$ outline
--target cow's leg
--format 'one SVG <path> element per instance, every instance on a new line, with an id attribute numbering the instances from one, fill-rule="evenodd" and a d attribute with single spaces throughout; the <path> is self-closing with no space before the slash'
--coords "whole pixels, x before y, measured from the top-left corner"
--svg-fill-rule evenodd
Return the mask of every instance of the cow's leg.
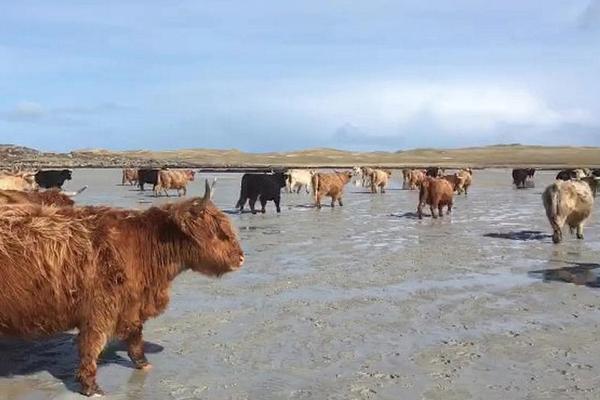
<path id="1" fill-rule="evenodd" d="M 334 196 L 332 196 L 331 199 L 331 208 L 334 208 L 335 206 L 336 197 Z"/>
<path id="2" fill-rule="evenodd" d="M 319 209 L 321 208 L 321 195 L 318 191 L 315 196 L 316 207 Z"/>
<path id="3" fill-rule="evenodd" d="M 435 210 L 438 208 L 437 204 L 432 204 L 431 206 L 430 204 L 430 209 L 432 216 L 432 218 L 436 219 L 437 217 Z"/>
<path id="4" fill-rule="evenodd" d="M 443 217 L 444 214 L 443 209 L 443 205 L 441 204 L 439 205 L 438 206 L 438 213 L 439 217 Z"/>
<path id="5" fill-rule="evenodd" d="M 107 341 L 107 334 L 95 327 L 85 327 L 80 332 L 78 339 L 80 358 L 80 366 L 77 377 L 81 385 L 81 393 L 86 396 L 92 396 L 96 394 L 104 394 L 96 382 L 97 364 L 97 360 Z"/>
<path id="6" fill-rule="evenodd" d="M 559 217 L 552 217 L 554 218 L 550 218 L 550 222 L 553 229 L 553 233 L 552 238 L 553 242 L 556 244 L 560 243 L 562 240 L 562 228 L 564 225 L 565 221 Z"/>
<path id="7" fill-rule="evenodd" d="M 261 209 L 261 213 L 265 214 L 264 213 L 266 212 L 266 208 L 267 200 L 262 196 L 260 196 Z"/>
<path id="8" fill-rule="evenodd" d="M 577 239 L 581 239 L 582 240 L 584 239 L 583 230 L 583 223 L 579 223 L 581 224 L 577 225 Z"/>
<path id="9" fill-rule="evenodd" d="M 255 204 L 257 200 L 257 196 L 252 196 L 254 197 L 250 197 L 249 202 L 249 204 L 252 214 L 256 214 L 255 205 Z"/>
<path id="10" fill-rule="evenodd" d="M 340 195 L 338 198 L 338 203 L 340 207 L 343 206 L 342 196 Z"/>
<path id="11" fill-rule="evenodd" d="M 280 197 L 279 195 L 275 197 L 274 201 L 276 208 L 277 213 L 279 213 L 281 212 L 280 205 Z"/>
<path id="12" fill-rule="evenodd" d="M 128 354 L 134 365 L 138 369 L 147 369 L 151 367 L 150 363 L 148 361 L 145 356 L 143 345 L 142 324 L 135 328 L 131 331 L 126 339 L 127 346 L 128 350 Z"/>
<path id="13" fill-rule="evenodd" d="M 449 202 L 447 206 L 447 214 L 450 214 L 452 210 L 453 204 L 453 202 Z"/>
<path id="14" fill-rule="evenodd" d="M 424 205 L 422 201 L 419 201 L 417 209 L 417 215 L 418 219 L 422 219 L 423 218 L 422 209 Z"/>

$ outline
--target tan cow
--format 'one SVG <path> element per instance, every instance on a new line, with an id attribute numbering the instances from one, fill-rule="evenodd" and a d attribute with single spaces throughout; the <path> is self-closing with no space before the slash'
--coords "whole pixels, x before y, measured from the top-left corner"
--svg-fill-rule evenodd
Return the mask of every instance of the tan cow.
<path id="1" fill-rule="evenodd" d="M 388 185 L 390 176 L 391 176 L 391 171 L 389 170 L 373 169 L 370 176 L 371 190 L 372 193 L 377 193 L 379 187 L 380 193 L 385 193 L 385 187 Z"/>
<path id="2" fill-rule="evenodd" d="M 181 192 L 182 190 L 184 197 L 187 193 L 187 183 L 194 180 L 195 172 L 192 170 L 170 170 L 167 169 L 158 171 L 157 184 L 154 189 L 155 195 L 157 197 L 162 190 L 168 198 L 169 194 L 167 190 L 174 189 L 177 191 L 178 196 L 182 196 Z"/>
<path id="3" fill-rule="evenodd" d="M 420 187 L 421 182 L 426 178 L 426 171 L 424 170 L 418 169 L 414 169 L 410 171 L 409 182 L 409 189 L 411 190 L 415 190 Z"/>
<path id="4" fill-rule="evenodd" d="M 460 193 L 464 192 L 466 196 L 468 193 L 468 189 L 471 185 L 472 183 L 472 175 L 473 173 L 471 168 L 462 168 L 457 174 L 458 176 L 462 178 L 462 184 L 457 191 L 458 194 L 462 194 Z"/>
<path id="5" fill-rule="evenodd" d="M 409 183 L 411 172 L 412 170 L 409 168 L 404 168 L 402 169 L 403 183 L 403 189 L 407 189 L 410 187 Z"/>
<path id="6" fill-rule="evenodd" d="M 315 173 L 312 180 L 313 190 L 316 206 L 317 208 L 321 208 L 321 197 L 326 196 L 331 197 L 331 207 L 334 207 L 335 201 L 338 201 L 339 205 L 343 206 L 342 198 L 344 186 L 352 179 L 352 171 L 344 171 L 346 172 L 324 173 Z"/>
<path id="7" fill-rule="evenodd" d="M 69 195 L 63 193 L 56 189 L 50 189 L 52 190 L 40 191 L 27 191 L 5 190 L 0 190 L 0 205 L 30 203 L 50 205 L 55 205 L 60 207 L 65 206 L 72 206 L 74 202 Z"/>
<path id="8" fill-rule="evenodd" d="M 18 172 L 16 173 L 0 172 L 0 190 L 9 190 L 26 191 L 37 190 L 38 186 L 35 180 L 35 172 Z"/>
<path id="9" fill-rule="evenodd" d="M 134 168 L 123 168 L 122 173 L 122 185 L 128 184 L 133 185 L 137 185 L 138 179 L 138 170 Z"/>
<path id="10" fill-rule="evenodd" d="M 562 240 L 562 228 L 566 222 L 569 226 L 571 233 L 576 232 L 577 239 L 583 239 L 583 226 L 593 210 L 594 198 L 593 194 L 597 187 L 599 178 L 591 177 L 587 177 L 577 181 L 568 181 L 558 180 L 547 187 L 542 196 L 543 202 L 546 212 L 547 217 L 553 230 L 552 241 L 559 244 Z"/>
<path id="11" fill-rule="evenodd" d="M 453 196 L 454 188 L 446 179 L 427 177 L 421 181 L 418 206 L 417 211 L 418 218 L 422 220 L 422 209 L 425 204 L 429 205 L 430 207 L 432 218 L 437 218 L 436 211 L 437 210 L 441 218 L 443 215 L 443 206 L 447 206 L 447 212 L 451 213 L 453 202 Z"/>
<path id="12" fill-rule="evenodd" d="M 455 174 L 444 175 L 442 178 L 448 181 L 452 186 L 454 191 L 457 191 L 459 194 L 462 189 L 463 191 L 464 183 L 464 176 L 460 175 L 458 174 L 460 173 L 453 173 Z"/>

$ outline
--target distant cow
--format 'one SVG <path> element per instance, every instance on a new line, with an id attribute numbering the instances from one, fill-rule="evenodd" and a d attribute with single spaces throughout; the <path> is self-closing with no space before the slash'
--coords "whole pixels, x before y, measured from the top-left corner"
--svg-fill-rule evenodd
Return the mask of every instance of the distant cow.
<path id="1" fill-rule="evenodd" d="M 453 195 L 454 189 L 450 182 L 444 179 L 438 178 L 426 177 L 421 183 L 420 187 L 419 200 L 417 211 L 418 218 L 422 220 L 422 209 L 425 204 L 429 205 L 431 210 L 432 218 L 437 218 L 436 211 L 437 210 L 441 218 L 443 215 L 443 206 L 447 206 L 447 212 L 451 213 L 453 202 Z"/>
<path id="2" fill-rule="evenodd" d="M 65 181 L 72 179 L 72 171 L 67 169 L 61 170 L 44 170 L 38 171 L 35 175 L 35 180 L 39 187 L 48 189 L 52 188 L 56 188 L 61 189 Z"/>
<path id="3" fill-rule="evenodd" d="M 443 176 L 445 171 L 443 168 L 437 167 L 429 167 L 427 168 L 426 169 L 426 176 L 433 177 L 439 177 Z"/>
<path id="4" fill-rule="evenodd" d="M 38 189 L 38 185 L 35 178 L 35 173 L 31 172 L 22 172 L 14 173 L 0 172 L 0 190 L 32 191 Z"/>
<path id="5" fill-rule="evenodd" d="M 457 189 L 457 193 L 460 194 L 464 192 L 466 196 L 468 194 L 468 190 L 472 183 L 472 177 L 473 173 L 471 168 L 464 168 L 460 170 L 459 170 L 457 174 L 461 179 L 462 177 L 462 183 Z"/>
<path id="6" fill-rule="evenodd" d="M 388 185 L 391 174 L 391 170 L 387 170 L 373 169 L 370 176 L 371 190 L 372 193 L 377 193 L 378 189 L 380 190 L 380 193 L 385 193 L 385 187 Z"/>
<path id="7" fill-rule="evenodd" d="M 414 169 L 410 171 L 409 182 L 409 188 L 410 190 L 414 190 L 420 187 L 421 182 L 426 178 L 426 170 Z"/>
<path id="8" fill-rule="evenodd" d="M 593 209 L 594 197 L 593 193 L 595 192 L 600 178 L 592 177 L 587 177 L 580 180 L 557 180 L 552 184 L 547 187 L 542 196 L 543 202 L 549 222 L 553 230 L 552 241 L 559 244 L 562 240 L 562 228 L 566 222 L 569 226 L 571 233 L 576 232 L 578 239 L 583 239 L 583 226 Z"/>
<path id="9" fill-rule="evenodd" d="M 138 170 L 133 168 L 123 168 L 122 173 L 122 185 L 128 184 L 132 185 L 136 185 L 138 181 Z"/>
<path id="10" fill-rule="evenodd" d="M 403 189 L 407 189 L 410 187 L 409 182 L 411 173 L 411 169 L 409 168 L 404 168 L 402 169 L 403 183 Z"/>
<path id="11" fill-rule="evenodd" d="M 335 201 L 337 201 L 340 207 L 344 205 L 342 200 L 344 186 L 351 180 L 353 175 L 352 171 L 344 171 L 346 172 L 324 173 L 317 173 L 313 175 L 313 192 L 317 208 L 321 209 L 321 199 L 323 196 L 327 196 L 331 197 L 331 207 L 334 207 Z"/>
<path id="12" fill-rule="evenodd" d="M 535 168 L 518 168 L 512 170 L 513 183 L 517 189 L 526 187 L 526 183 L 527 179 L 533 179 L 535 172 Z"/>
<path id="13" fill-rule="evenodd" d="M 242 212 L 247 201 L 253 214 L 256 214 L 255 204 L 258 199 L 261 204 L 261 212 L 265 214 L 267 201 L 274 201 L 277 213 L 281 212 L 280 206 L 281 188 L 286 187 L 287 175 L 281 172 L 277 172 L 273 174 L 257 174 L 247 173 L 243 175 L 241 182 L 240 196 L 236 206 Z"/>
<path id="14" fill-rule="evenodd" d="M 312 177 L 315 172 L 311 170 L 297 169 L 291 169 L 286 172 L 288 177 L 286 186 L 289 192 L 294 193 L 299 193 L 304 186 L 306 193 L 310 193 L 312 183 Z"/>
<path id="15" fill-rule="evenodd" d="M 144 191 L 144 184 L 152 184 L 155 191 L 158 181 L 158 175 L 159 169 L 137 169 L 138 179 L 138 185 L 141 191 Z"/>
<path id="16" fill-rule="evenodd" d="M 462 189 L 463 191 L 465 178 L 457 173 L 453 173 L 455 174 L 451 174 L 445 175 L 441 178 L 447 180 L 452 186 L 454 191 L 461 193 Z"/>
<path id="17" fill-rule="evenodd" d="M 168 190 L 175 189 L 178 196 L 185 195 L 187 194 L 187 183 L 194 180 L 195 172 L 192 170 L 173 170 L 163 169 L 158 172 L 157 183 L 154 188 L 155 195 L 157 196 L 162 192 L 169 196 Z"/>
<path id="18" fill-rule="evenodd" d="M 4 190 L 0 190 L 0 205 L 30 203 L 50 205 L 60 206 L 58 207 L 67 206 L 72 206 L 74 202 L 71 197 L 63 193 L 56 189 L 50 189 L 52 190 L 40 191 L 30 191 Z"/>
<path id="19" fill-rule="evenodd" d="M 564 180 L 564 181 L 580 179 L 586 177 L 587 175 L 583 169 L 564 169 L 557 174 L 556 179 L 559 180 Z"/>
<path id="20" fill-rule="evenodd" d="M 0 335 L 35 339 L 74 329 L 79 331 L 78 344 L 80 365 L 77 377 L 81 385 L 81 393 L 88 396 L 102 393 L 96 381 L 97 361 L 107 342 L 113 337 L 126 341 L 129 356 L 136 368 L 145 369 L 150 366 L 144 352 L 142 329 L 146 321 L 163 313 L 168 304 L 171 282 L 182 272 L 189 269 L 210 276 L 219 276 L 239 269 L 245 259 L 230 219 L 211 203 L 209 189 L 205 196 L 142 211 L 117 209 L 106 207 L 55 207 L 27 204 L 0 207 Z"/>

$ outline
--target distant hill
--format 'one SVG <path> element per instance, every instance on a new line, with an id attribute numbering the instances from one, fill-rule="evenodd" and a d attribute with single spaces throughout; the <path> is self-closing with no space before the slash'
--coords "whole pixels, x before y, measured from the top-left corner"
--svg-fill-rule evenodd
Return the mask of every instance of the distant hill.
<path id="1" fill-rule="evenodd" d="M 600 147 L 551 147 L 511 144 L 457 149 L 418 149 L 393 152 L 355 152 L 332 149 L 309 149 L 291 152 L 245 153 L 237 150 L 191 149 L 156 151 L 143 150 L 123 151 L 115 151 L 100 149 L 90 149 L 78 150 L 67 153 L 51 153 L 14 145 L 0 145 L 0 168 L 97 167 L 149 166 L 164 166 L 225 169 L 293 167 L 333 167 L 346 168 L 355 165 L 376 165 L 397 168 L 408 166 L 417 167 L 434 165 L 448 167 L 470 166 L 475 168 L 529 166 L 545 168 L 559 168 L 571 166 L 600 167 Z"/>

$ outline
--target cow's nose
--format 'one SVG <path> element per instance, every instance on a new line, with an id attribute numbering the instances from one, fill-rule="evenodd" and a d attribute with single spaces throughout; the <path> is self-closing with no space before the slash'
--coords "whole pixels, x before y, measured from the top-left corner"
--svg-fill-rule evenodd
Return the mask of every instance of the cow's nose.
<path id="1" fill-rule="evenodd" d="M 243 265 L 244 261 L 245 260 L 244 255 L 240 255 L 239 260 L 239 266 L 241 267 Z"/>

